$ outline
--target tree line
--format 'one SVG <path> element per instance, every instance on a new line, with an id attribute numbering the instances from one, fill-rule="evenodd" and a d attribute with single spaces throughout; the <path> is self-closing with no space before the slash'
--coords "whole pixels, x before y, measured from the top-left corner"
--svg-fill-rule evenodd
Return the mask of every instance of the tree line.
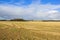
<path id="1" fill-rule="evenodd" d="M 1 21 L 28 21 L 24 19 L 19 19 L 21 18 L 18 19 L 17 17 L 16 19 L 4 20 L 0 20 Z"/>
<path id="2" fill-rule="evenodd" d="M 0 20 L 1 21 L 36 21 L 47 22 L 60 22 L 60 20 L 27 20 L 19 18 L 14 18 L 16 19 L 4 20 Z"/>

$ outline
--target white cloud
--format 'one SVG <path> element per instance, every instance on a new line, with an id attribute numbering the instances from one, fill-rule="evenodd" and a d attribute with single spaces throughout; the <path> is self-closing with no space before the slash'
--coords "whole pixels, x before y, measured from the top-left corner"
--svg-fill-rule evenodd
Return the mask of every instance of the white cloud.
<path id="1" fill-rule="evenodd" d="M 9 16 L 16 17 L 14 18 L 18 17 L 22 17 L 26 19 L 37 19 L 35 18 L 39 19 L 43 18 L 41 19 L 60 19 L 59 16 L 60 16 L 59 12 L 60 13 L 58 10 L 54 10 L 60 8 L 60 5 L 58 5 L 46 4 L 45 5 L 37 3 L 33 3 L 31 4 L 24 7 L 22 6 L 17 6 L 9 4 L 4 5 L 6 4 L 1 4 L 0 7 L 0 11 L 4 12 L 2 15 L 2 17 L 3 16 L 7 16 L 8 13 Z M 5 15 L 3 15 L 3 14 L 7 14 Z M 0 14 L 1 15 L 1 12 Z"/>
<path id="2" fill-rule="evenodd" d="M 54 13 L 54 14 L 60 11 L 55 10 L 52 10 L 47 13 Z"/>

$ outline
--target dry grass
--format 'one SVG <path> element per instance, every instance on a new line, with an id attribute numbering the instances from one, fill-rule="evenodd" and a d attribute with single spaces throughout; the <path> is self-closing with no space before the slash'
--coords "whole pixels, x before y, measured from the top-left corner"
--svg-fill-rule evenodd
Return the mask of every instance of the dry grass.
<path id="1" fill-rule="evenodd" d="M 60 22 L 14 22 L 8 21 L 2 22 L 4 21 L 1 22 L 0 20 L 0 40 L 60 40 Z"/>

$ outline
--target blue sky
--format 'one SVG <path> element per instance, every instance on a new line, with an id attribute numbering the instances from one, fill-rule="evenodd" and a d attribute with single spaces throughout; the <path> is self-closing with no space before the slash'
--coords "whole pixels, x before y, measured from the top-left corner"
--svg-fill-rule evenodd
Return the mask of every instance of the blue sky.
<path id="1" fill-rule="evenodd" d="M 60 4 L 60 0 L 41 0 L 41 3 L 44 4 L 50 3 L 54 5 L 59 5 Z"/>
<path id="2" fill-rule="evenodd" d="M 18 18 L 22 18 L 30 20 L 32 19 L 37 20 L 60 20 L 59 16 L 60 18 L 60 0 L 0 0 L 0 19 L 7 19 Z"/>
<path id="3" fill-rule="evenodd" d="M 26 5 L 29 5 L 30 4 L 34 1 L 38 1 L 36 0 L 0 0 L 0 3 L 7 3 L 11 2 L 12 4 L 20 2 L 25 2 L 22 4 Z M 40 0 L 40 3 L 43 4 L 52 3 L 50 4 L 59 5 L 60 4 L 60 0 Z"/>

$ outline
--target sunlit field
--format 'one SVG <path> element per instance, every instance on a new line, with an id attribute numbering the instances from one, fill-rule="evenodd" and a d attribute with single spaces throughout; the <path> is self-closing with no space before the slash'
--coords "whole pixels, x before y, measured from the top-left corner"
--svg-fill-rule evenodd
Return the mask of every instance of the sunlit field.
<path id="1" fill-rule="evenodd" d="M 39 21 L 35 22 L 31 22 L 33 21 L 27 22 L 23 22 L 17 21 L 19 22 L 15 21 L 0 21 L 0 40 L 60 40 L 60 22 L 37 22 Z"/>

